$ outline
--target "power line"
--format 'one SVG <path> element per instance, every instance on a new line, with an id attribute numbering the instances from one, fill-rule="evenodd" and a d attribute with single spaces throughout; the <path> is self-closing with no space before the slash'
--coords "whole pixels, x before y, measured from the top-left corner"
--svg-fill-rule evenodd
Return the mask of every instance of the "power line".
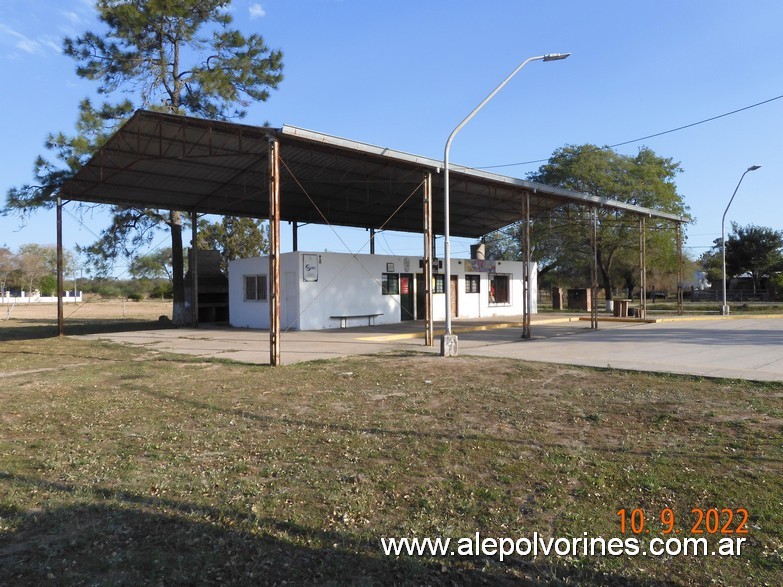
<path id="1" fill-rule="evenodd" d="M 779 95 L 772 98 L 744 107 L 692 123 L 664 131 L 603 147 L 597 147 L 598 151 L 622 146 L 638 142 L 676 132 L 745 111 L 760 106 L 783 98 L 783 95 Z M 479 167 L 477 169 L 490 169 L 533 164 L 546 162 L 550 159 L 542 159 L 522 162 Z"/>

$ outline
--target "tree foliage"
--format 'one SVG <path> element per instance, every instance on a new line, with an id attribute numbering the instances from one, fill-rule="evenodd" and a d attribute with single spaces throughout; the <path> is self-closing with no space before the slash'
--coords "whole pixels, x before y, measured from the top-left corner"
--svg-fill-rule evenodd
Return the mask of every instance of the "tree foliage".
<path id="1" fill-rule="evenodd" d="M 147 254 L 135 257 L 130 265 L 129 272 L 133 279 L 166 279 L 171 281 L 172 275 L 172 257 L 171 248 L 163 248 Z"/>
<path id="2" fill-rule="evenodd" d="M 11 250 L 5 247 L 0 247 L 0 295 L 4 295 L 8 288 L 10 278 L 17 269 L 17 261 L 16 257 Z"/>
<path id="3" fill-rule="evenodd" d="M 213 249 L 219 251 L 221 256 L 221 269 L 226 272 L 230 260 L 263 255 L 269 253 L 269 243 L 268 224 L 252 218 L 234 217 L 227 216 L 216 222 L 210 222 L 203 218 L 199 223 L 197 237 L 198 249 Z"/>
<path id="4" fill-rule="evenodd" d="M 26 244 L 19 247 L 18 251 L 14 253 L 9 249 L 0 247 L 0 292 L 4 292 L 9 289 L 14 288 L 28 292 L 39 290 L 46 294 L 56 295 L 56 287 L 57 251 L 55 245 Z M 63 250 L 63 270 L 65 275 L 73 274 L 75 266 L 75 256 L 71 251 Z"/>
<path id="5" fill-rule="evenodd" d="M 759 290 L 765 281 L 783 270 L 783 232 L 770 228 L 753 225 L 741 226 L 736 223 L 731 223 L 731 232 L 726 240 L 726 277 L 731 278 L 746 275 L 750 276 L 753 282 L 754 292 Z M 700 262 L 708 275 L 708 279 L 714 283 L 722 281 L 722 244 L 720 239 L 716 239 L 713 249 L 703 254 Z"/>
<path id="6" fill-rule="evenodd" d="M 64 39 L 64 53 L 75 60 L 78 77 L 98 82 L 97 94 L 116 97 L 125 94 L 130 96 L 116 102 L 104 102 L 96 106 L 87 98 L 80 103 L 75 135 L 51 134 L 44 145 L 54 155 L 54 163 L 42 156 L 35 159 L 34 183 L 11 189 L 8 194 L 7 209 L 25 215 L 37 208 L 54 206 L 54 197 L 65 181 L 71 177 L 137 107 L 194 115 L 215 119 L 242 118 L 253 101 L 265 101 L 282 80 L 282 52 L 268 48 L 260 34 L 245 35 L 231 28 L 230 0 L 96 0 L 96 9 L 104 30 Z M 84 249 L 89 258 L 98 263 L 110 264 L 119 257 L 126 257 L 140 246 L 148 243 L 161 224 L 170 230 L 173 261 L 174 311 L 175 322 L 184 318 L 184 296 L 181 216 L 178 211 L 112 208 L 113 222 L 101 234 L 98 242 Z"/>
<path id="7" fill-rule="evenodd" d="M 634 156 L 622 155 L 610 149 L 587 144 L 579 146 L 566 146 L 555 151 L 547 162 L 528 176 L 529 180 L 582 193 L 603 200 L 610 199 L 682 216 L 687 215 L 687 209 L 673 179 L 681 170 L 678 163 L 655 154 L 651 149 L 644 147 Z M 589 285 L 590 269 L 593 262 L 593 225 L 591 209 L 573 204 L 563 204 L 544 216 L 531 220 L 531 256 L 539 265 L 540 279 L 551 271 L 561 283 Z M 599 207 L 596 211 L 597 225 L 596 257 L 600 284 L 609 300 L 618 283 L 631 288 L 638 280 L 639 271 L 640 223 L 636 215 Z M 677 254 L 675 230 L 673 224 L 647 218 L 646 245 L 648 264 L 676 269 Z M 523 226 L 519 224 L 508 228 L 490 240 L 488 254 L 498 259 L 503 255 L 520 258 Z"/>

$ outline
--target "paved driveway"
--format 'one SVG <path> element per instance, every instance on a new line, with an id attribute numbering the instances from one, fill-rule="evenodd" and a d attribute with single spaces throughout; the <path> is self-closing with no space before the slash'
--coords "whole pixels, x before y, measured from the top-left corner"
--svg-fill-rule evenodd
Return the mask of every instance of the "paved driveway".
<path id="1" fill-rule="evenodd" d="M 598 331 L 589 330 L 589 321 L 571 321 L 565 316 L 540 315 L 533 318 L 533 340 L 521 340 L 520 327 L 515 320 L 455 321 L 454 325 L 459 337 L 460 354 L 513 358 L 544 362 L 760 380 L 783 380 L 783 317 L 725 318 L 668 321 L 651 324 L 601 321 Z M 281 337 L 282 361 L 286 363 L 386 351 L 405 350 L 437 353 L 438 347 L 424 347 L 420 322 L 394 325 L 309 332 L 286 332 Z M 201 328 L 197 329 L 174 329 L 90 335 L 86 338 L 107 338 L 117 342 L 140 345 L 156 350 L 210 357 L 218 357 L 260 364 L 269 363 L 269 344 L 267 331 L 224 328 Z"/>
<path id="2" fill-rule="evenodd" d="M 548 338 L 535 338 L 530 341 L 497 341 L 487 344 L 467 340 L 460 341 L 462 354 L 517 358 L 534 361 L 711 376 L 760 380 L 783 380 L 783 318 L 732 318 L 694 321 L 669 321 L 652 324 L 615 324 L 610 328 L 599 322 L 599 331 L 575 330 L 564 336 Z"/>

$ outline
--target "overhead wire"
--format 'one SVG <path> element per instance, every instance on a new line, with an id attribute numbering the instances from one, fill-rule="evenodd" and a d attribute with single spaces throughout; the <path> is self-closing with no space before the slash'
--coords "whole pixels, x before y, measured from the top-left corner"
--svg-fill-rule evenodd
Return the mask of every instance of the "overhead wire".
<path id="1" fill-rule="evenodd" d="M 280 161 L 305 196 L 307 198 L 324 221 L 325 225 L 329 227 L 351 256 L 351 260 L 356 261 L 360 267 L 377 285 L 382 287 L 382 283 L 358 260 L 358 253 L 353 253 L 324 213 L 318 206 L 293 171 L 287 164 L 284 158 L 280 156 Z M 323 295 L 328 291 L 332 285 L 350 264 L 350 259 L 343 266 L 332 278 L 325 286 L 320 293 L 316 294 L 309 304 L 300 310 L 299 317 Z M 399 211 L 417 192 L 425 181 L 421 181 L 383 223 L 379 229 L 385 241 L 384 228 Z M 358 250 L 362 250 L 370 242 L 368 241 Z M 393 298 L 397 305 L 401 307 L 401 302 Z M 290 323 L 285 329 L 285 333 L 292 327 Z"/>
<path id="2" fill-rule="evenodd" d="M 74 307 L 73 310 L 63 319 L 68 319 L 87 304 L 98 298 L 99 293 L 95 293 L 87 299 L 83 298 L 82 302 Z M 74 220 L 87 231 L 97 238 L 100 239 L 99 235 L 98 235 L 78 217 L 69 210 L 63 206 L 63 210 Z M 130 272 L 132 261 L 131 256 L 119 255 L 129 263 L 124 270 L 117 275 L 113 276 L 114 281 L 119 281 L 122 276 Z M 167 235 L 151 248 L 153 252 L 163 245 L 169 237 Z"/>
<path id="3" fill-rule="evenodd" d="M 753 104 L 695 122 L 684 125 L 664 131 L 625 141 L 602 147 L 596 147 L 596 150 L 606 150 L 650 139 L 669 134 L 690 128 L 739 113 L 754 108 L 764 105 L 783 98 L 783 94 Z M 476 169 L 491 169 L 534 164 L 547 162 L 549 158 L 522 162 L 502 164 L 478 167 Z"/>

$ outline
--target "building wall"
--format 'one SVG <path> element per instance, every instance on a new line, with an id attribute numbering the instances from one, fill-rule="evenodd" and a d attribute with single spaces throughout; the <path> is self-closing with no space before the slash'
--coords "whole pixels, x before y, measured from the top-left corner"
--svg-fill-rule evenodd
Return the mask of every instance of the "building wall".
<path id="1" fill-rule="evenodd" d="M 400 283 L 400 293 L 386 294 L 382 293 L 382 279 L 384 273 L 400 276 L 400 281 L 407 275 L 414 315 L 423 320 L 423 308 L 417 302 L 417 274 L 423 272 L 419 267 L 421 257 L 295 252 L 281 254 L 281 329 L 315 330 L 340 327 L 341 320 L 332 316 L 376 314 L 375 324 L 399 323 L 402 319 L 403 284 Z M 522 262 L 482 262 L 452 259 L 452 275 L 457 277 L 456 297 L 458 308 L 458 319 L 521 315 L 523 306 Z M 229 262 L 229 305 L 230 323 L 235 327 L 269 328 L 269 301 L 264 301 L 244 301 L 244 275 L 268 275 L 268 257 L 256 257 Z M 508 275 L 509 303 L 497 304 L 490 303 L 490 275 L 489 270 L 498 275 Z M 445 320 L 445 293 L 435 293 L 433 297 L 434 320 Z M 466 268 L 479 277 L 479 293 L 466 293 Z M 531 274 L 533 314 L 537 309 L 536 268 L 533 263 Z M 368 325 L 368 318 L 346 319 L 346 326 Z"/>

